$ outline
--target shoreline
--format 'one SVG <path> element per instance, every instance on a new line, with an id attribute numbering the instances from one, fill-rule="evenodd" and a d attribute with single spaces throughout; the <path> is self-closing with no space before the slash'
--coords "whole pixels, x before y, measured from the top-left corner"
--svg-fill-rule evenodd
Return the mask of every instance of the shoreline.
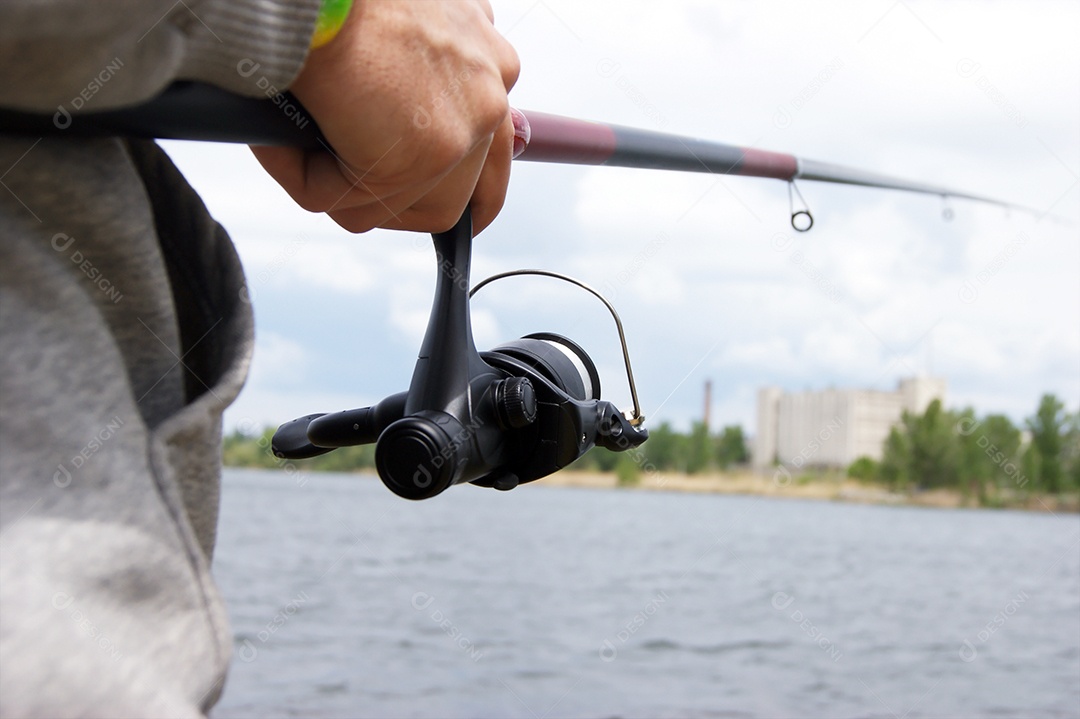
<path id="1" fill-rule="evenodd" d="M 827 501 L 886 506 L 907 506 L 946 509 L 976 509 L 987 510 L 1004 509 L 1053 513 L 1080 513 L 1080 493 L 1075 492 L 1058 495 L 1033 493 L 1025 495 L 998 491 L 987 504 L 980 504 L 975 496 L 966 496 L 956 489 L 942 488 L 909 492 L 894 492 L 882 485 L 865 483 L 848 478 L 790 478 L 785 482 L 776 481 L 773 477 L 748 471 L 707 473 L 695 475 L 673 472 L 651 472 L 635 484 L 621 486 L 615 473 L 579 470 L 564 470 L 538 480 L 535 486 L 540 486 L 645 492 L 671 492 L 752 496 L 783 499 Z M 378 479 L 371 468 L 345 473 L 368 476 Z M 223 465 L 230 469 L 274 469 L 247 465 Z M 317 476 L 321 471 L 306 470 Z"/>
<path id="2" fill-rule="evenodd" d="M 980 505 L 976 497 L 965 497 L 961 492 L 951 489 L 924 490 L 912 493 L 893 492 L 882 486 L 862 483 L 846 478 L 842 480 L 823 479 L 801 482 L 796 480 L 782 484 L 769 477 L 750 472 L 712 473 L 697 475 L 657 472 L 644 477 L 636 485 L 620 486 L 614 473 L 565 470 L 539 480 L 547 486 L 636 491 L 655 491 L 721 494 L 842 502 L 857 504 L 928 507 L 946 509 L 1010 509 L 1045 512 L 1080 513 L 1080 497 L 1076 494 L 1056 495 L 998 496 L 993 505 Z"/>

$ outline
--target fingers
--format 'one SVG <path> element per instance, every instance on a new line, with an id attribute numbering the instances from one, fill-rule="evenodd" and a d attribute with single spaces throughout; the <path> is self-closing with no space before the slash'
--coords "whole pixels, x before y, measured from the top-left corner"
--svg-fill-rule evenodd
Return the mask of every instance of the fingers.
<path id="1" fill-rule="evenodd" d="M 304 152 L 291 148 L 269 147 L 252 147 L 253 154 L 264 168 L 302 208 L 312 212 L 324 212 L 345 229 L 354 233 L 366 232 L 376 227 L 431 232 L 439 232 L 450 228 L 460 216 L 471 197 L 486 163 L 491 140 L 483 140 L 449 170 L 421 184 L 412 182 L 396 191 L 368 187 L 364 177 L 344 167 L 328 152 Z M 505 190 L 489 183 L 485 185 L 483 206 L 499 210 Z M 485 214 L 485 225 L 492 219 Z"/>
<path id="2" fill-rule="evenodd" d="M 313 212 L 325 212 L 339 225 L 352 233 L 362 233 L 377 227 L 439 233 L 452 227 L 468 203 L 472 208 L 474 232 L 478 233 L 488 226 L 502 209 L 505 199 L 515 138 L 514 123 L 508 112 L 491 139 L 482 141 L 448 171 L 421 184 L 412 183 L 406 189 L 373 188 L 366 181 L 365 176 L 347 167 L 328 152 L 305 152 L 294 148 L 272 147 L 252 147 L 252 152 L 263 167 L 303 209 Z"/>
<path id="3" fill-rule="evenodd" d="M 472 211 L 474 234 L 478 234 L 492 222 L 501 210 L 504 204 L 510 175 L 510 169 L 515 137 L 514 124 L 509 112 L 504 121 L 496 132 L 489 148 L 473 194 L 469 203 Z"/>
<path id="4" fill-rule="evenodd" d="M 484 141 L 475 147 L 464 160 L 437 181 L 434 187 L 418 193 L 408 192 L 385 198 L 377 205 L 338 210 L 328 213 L 341 227 L 353 232 L 362 232 L 373 227 L 429 232 L 441 232 L 450 229 L 460 217 L 471 197 L 487 158 L 490 142 Z"/>

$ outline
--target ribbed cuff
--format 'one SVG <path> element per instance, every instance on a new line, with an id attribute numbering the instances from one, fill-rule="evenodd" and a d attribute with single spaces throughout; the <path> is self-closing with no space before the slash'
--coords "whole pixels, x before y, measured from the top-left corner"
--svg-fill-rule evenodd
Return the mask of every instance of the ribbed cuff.
<path id="1" fill-rule="evenodd" d="M 301 69 L 308 52 L 321 4 L 320 0 L 208 0 L 198 3 L 178 4 L 169 21 L 181 26 L 187 38 L 185 58 L 180 75 L 184 79 L 206 82 L 245 96 L 272 96 L 287 89 Z"/>

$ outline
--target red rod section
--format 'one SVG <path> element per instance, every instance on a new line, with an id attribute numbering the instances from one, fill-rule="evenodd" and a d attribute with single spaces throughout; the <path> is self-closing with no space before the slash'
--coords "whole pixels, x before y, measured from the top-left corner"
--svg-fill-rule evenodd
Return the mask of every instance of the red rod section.
<path id="1" fill-rule="evenodd" d="M 738 174 L 752 176 L 785 180 L 790 180 L 795 178 L 799 170 L 798 159 L 792 155 L 750 148 L 742 148 L 744 158 L 742 169 Z"/>
<path id="2" fill-rule="evenodd" d="M 1027 208 L 929 183 L 915 182 L 871 172 L 808 160 L 800 160 L 789 154 L 744 147 L 647 130 L 587 121 L 531 111 L 523 113 L 531 125 L 531 138 L 526 150 L 516 159 L 566 164 L 599 165 L 759 177 L 791 181 L 799 179 L 892 189 L 965 198 L 1035 212 Z"/>
<path id="3" fill-rule="evenodd" d="M 531 138 L 527 147 L 518 159 L 532 161 L 572 164 L 614 166 L 750 176 L 790 180 L 798 174 L 798 160 L 792 155 L 748 148 L 651 131 L 574 119 L 538 112 L 524 112 L 530 124 Z"/>
<path id="4" fill-rule="evenodd" d="M 532 133 L 527 147 L 518 159 L 542 162 L 593 165 L 603 165 L 616 151 L 616 138 L 613 129 L 608 125 L 538 112 L 525 113 Z"/>

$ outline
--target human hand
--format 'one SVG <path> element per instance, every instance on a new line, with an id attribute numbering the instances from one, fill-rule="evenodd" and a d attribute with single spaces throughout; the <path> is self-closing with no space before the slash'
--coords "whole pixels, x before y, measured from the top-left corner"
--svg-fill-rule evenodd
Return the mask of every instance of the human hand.
<path id="1" fill-rule="evenodd" d="M 493 15 L 488 0 L 356 0 L 342 29 L 331 42 L 312 52 L 290 90 L 310 112 L 334 153 L 279 147 L 252 147 L 257 160 L 303 209 L 325 213 L 350 232 L 364 232 L 376 227 L 432 232 L 449 230 L 469 204 L 476 233 L 488 225 L 503 207 L 515 134 L 506 95 L 520 73 L 516 52 L 493 27 Z"/>

